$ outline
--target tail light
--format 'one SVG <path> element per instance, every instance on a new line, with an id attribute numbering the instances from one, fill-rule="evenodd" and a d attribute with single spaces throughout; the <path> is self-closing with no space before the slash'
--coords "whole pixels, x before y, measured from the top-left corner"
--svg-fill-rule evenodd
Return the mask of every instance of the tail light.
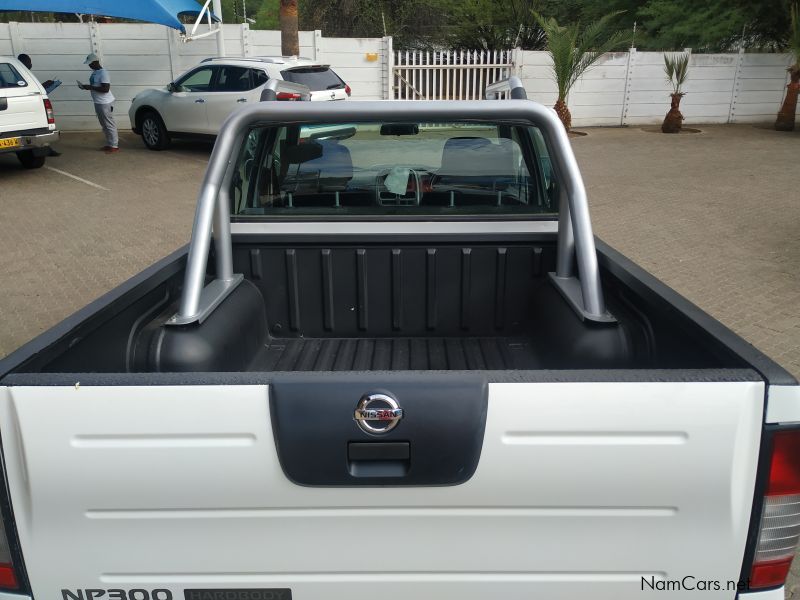
<path id="1" fill-rule="evenodd" d="M 4 530 L 0 529 L 0 590 L 17 589 L 18 583 L 11 557 L 11 553 Z"/>
<path id="2" fill-rule="evenodd" d="M 762 512 L 756 550 L 750 578 L 750 587 L 754 589 L 780 586 L 784 584 L 792 562 L 800 537 L 800 430 L 786 430 L 774 432 L 769 479 Z"/>
<path id="3" fill-rule="evenodd" d="M 276 95 L 277 100 L 292 101 L 298 101 L 302 99 L 302 95 L 298 93 L 286 92 L 278 92 Z"/>
<path id="4" fill-rule="evenodd" d="M 46 98 L 43 100 L 45 109 L 46 110 L 47 120 L 48 124 L 55 124 L 54 112 L 53 109 L 52 104 L 50 100 Z"/>
<path id="5" fill-rule="evenodd" d="M 350 97 L 352 92 L 352 91 L 349 85 L 346 84 L 345 87 L 345 91 L 348 97 Z"/>

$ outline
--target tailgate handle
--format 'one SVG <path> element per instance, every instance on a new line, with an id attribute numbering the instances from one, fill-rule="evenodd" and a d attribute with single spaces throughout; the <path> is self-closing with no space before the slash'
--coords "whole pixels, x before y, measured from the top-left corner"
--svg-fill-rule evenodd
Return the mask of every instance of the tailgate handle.
<path id="1" fill-rule="evenodd" d="M 403 477 L 408 473 L 410 466 L 410 442 L 349 442 L 348 447 L 348 466 L 351 477 Z"/>

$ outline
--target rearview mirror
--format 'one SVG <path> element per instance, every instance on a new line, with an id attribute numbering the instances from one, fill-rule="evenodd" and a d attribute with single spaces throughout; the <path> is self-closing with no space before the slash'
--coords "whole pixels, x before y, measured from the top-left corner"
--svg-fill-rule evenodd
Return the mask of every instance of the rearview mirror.
<path id="1" fill-rule="evenodd" d="M 380 131 L 380 135 L 385 136 L 419 135 L 419 124 L 382 124 Z"/>

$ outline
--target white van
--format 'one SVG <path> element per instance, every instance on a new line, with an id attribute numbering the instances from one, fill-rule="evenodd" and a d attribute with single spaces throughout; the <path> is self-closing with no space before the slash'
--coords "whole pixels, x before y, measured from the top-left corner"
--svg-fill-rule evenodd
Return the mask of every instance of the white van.
<path id="1" fill-rule="evenodd" d="M 24 65 L 14 58 L 0 56 L 0 153 L 15 152 L 23 167 L 30 169 L 40 168 L 44 165 L 49 146 L 60 139 L 56 127 L 53 108 L 44 88 L 36 78 Z"/>

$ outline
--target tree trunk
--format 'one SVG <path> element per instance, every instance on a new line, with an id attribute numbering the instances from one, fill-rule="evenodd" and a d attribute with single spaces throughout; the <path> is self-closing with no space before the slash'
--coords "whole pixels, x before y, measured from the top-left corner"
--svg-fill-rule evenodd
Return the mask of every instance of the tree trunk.
<path id="1" fill-rule="evenodd" d="M 684 94 L 682 93 L 675 94 L 671 94 L 671 107 L 662 124 L 662 133 L 680 133 L 682 126 L 682 121 L 685 119 L 680 111 L 680 102 Z"/>
<path id="2" fill-rule="evenodd" d="M 298 11 L 298 0 L 280 0 L 280 18 L 282 55 L 287 56 L 299 56 Z"/>
<path id="3" fill-rule="evenodd" d="M 791 82 L 787 87 L 787 93 L 783 104 L 775 123 L 775 129 L 781 131 L 793 131 L 795 127 L 795 121 L 798 98 L 800 91 L 800 63 L 789 68 Z"/>
<path id="4" fill-rule="evenodd" d="M 559 99 L 554 106 L 554 108 L 559 118 L 562 122 L 568 133 L 571 129 L 571 114 L 564 100 Z"/>

